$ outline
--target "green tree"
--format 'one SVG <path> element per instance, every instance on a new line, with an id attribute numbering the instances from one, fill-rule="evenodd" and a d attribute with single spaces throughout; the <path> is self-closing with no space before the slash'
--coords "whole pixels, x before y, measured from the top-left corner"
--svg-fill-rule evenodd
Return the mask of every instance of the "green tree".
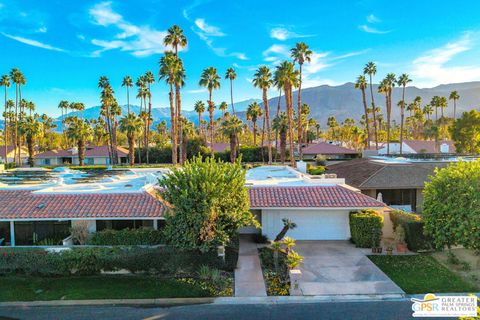
<path id="1" fill-rule="evenodd" d="M 283 165 L 285 163 L 286 155 L 286 144 L 288 128 L 288 120 L 287 116 L 285 112 L 280 112 L 273 120 L 272 128 L 278 132 L 279 133 L 280 143 L 280 160 Z"/>
<path id="2" fill-rule="evenodd" d="M 28 161 L 30 167 L 34 167 L 35 153 L 35 142 L 40 136 L 42 132 L 42 123 L 32 116 L 28 116 L 19 122 L 19 128 L 20 134 L 24 135 L 26 138 L 27 147 L 28 151 L 28 156 L 29 154 Z"/>
<path id="3" fill-rule="evenodd" d="M 253 102 L 248 107 L 246 113 L 246 119 L 252 121 L 253 127 L 253 143 L 256 147 L 257 127 L 257 121 L 263 114 L 262 110 L 258 104 L 259 103 Z"/>
<path id="4" fill-rule="evenodd" d="M 464 112 L 460 118 L 458 118 L 450 128 L 451 135 L 458 153 L 467 153 L 476 154 L 480 153 L 480 111 L 472 110 L 468 112 Z"/>
<path id="5" fill-rule="evenodd" d="M 257 69 L 254 75 L 253 81 L 253 85 L 258 88 L 262 89 L 262 96 L 265 113 L 264 118 L 265 116 L 266 129 L 267 137 L 268 159 L 268 164 L 272 164 L 272 151 L 271 140 L 270 119 L 270 115 L 267 90 L 273 85 L 273 81 L 272 76 L 270 69 L 266 66 L 262 66 Z"/>
<path id="6" fill-rule="evenodd" d="M 243 130 L 243 122 L 239 118 L 234 115 L 228 119 L 224 120 L 222 123 L 221 132 L 230 139 L 230 159 L 233 164 L 236 160 L 238 143 L 238 136 Z"/>
<path id="7" fill-rule="evenodd" d="M 194 107 L 195 112 L 197 112 L 198 116 L 199 133 L 203 138 L 206 143 L 206 137 L 204 133 L 203 123 L 202 120 L 202 116 L 205 111 L 205 105 L 202 100 L 201 102 L 200 100 L 195 102 Z"/>
<path id="8" fill-rule="evenodd" d="M 135 113 L 128 113 L 127 115 L 120 119 L 119 125 L 120 125 L 119 129 L 127 135 L 127 137 L 129 148 L 129 158 L 130 166 L 134 166 L 134 160 L 135 138 L 142 134 L 143 128 L 143 122 L 141 118 L 137 117 Z"/>
<path id="9" fill-rule="evenodd" d="M 231 68 L 228 68 L 225 75 L 225 79 L 228 79 L 230 83 L 230 92 L 231 100 L 232 114 L 235 115 L 235 112 L 233 100 L 233 80 L 234 80 L 238 77 L 234 68 L 230 67 Z"/>
<path id="10" fill-rule="evenodd" d="M 303 42 L 298 42 L 300 43 L 296 43 L 295 47 L 291 49 L 291 55 L 294 63 L 298 63 L 299 67 L 298 85 L 297 98 L 297 114 L 301 114 L 301 105 L 302 107 L 301 98 L 302 79 L 303 71 L 303 63 L 311 61 L 311 57 L 313 53 L 309 48 L 307 44 Z M 298 117 L 297 126 L 298 151 L 299 153 L 300 159 L 302 159 L 302 142 L 303 130 L 301 118 L 302 117 Z"/>
<path id="11" fill-rule="evenodd" d="M 461 245 L 468 249 L 480 251 L 480 208 L 478 204 L 480 201 L 480 160 L 465 162 L 461 161 L 440 170 L 436 170 L 435 174 L 430 181 L 425 184 L 424 194 L 423 213 L 425 224 L 425 233 L 433 238 L 434 244 L 438 249 L 442 249 L 446 246 Z"/>
<path id="12" fill-rule="evenodd" d="M 82 166 L 84 165 L 85 151 L 85 146 L 86 142 L 90 141 L 93 134 L 93 131 L 91 127 L 85 120 L 79 119 L 74 119 L 72 123 L 67 130 L 68 136 L 72 138 L 77 143 L 78 151 L 79 165 Z"/>
<path id="13" fill-rule="evenodd" d="M 160 180 L 159 185 L 164 188 L 160 196 L 171 206 L 166 215 L 165 237 L 169 243 L 176 246 L 189 249 L 194 248 L 204 251 L 213 250 L 219 245 L 225 245 L 229 243 L 241 227 L 249 225 L 258 225 L 253 215 L 249 210 L 249 202 L 247 190 L 245 186 L 245 171 L 238 162 L 234 163 L 225 163 L 210 157 L 203 161 L 200 156 L 187 161 L 181 169 L 175 169 Z"/>
<path id="14" fill-rule="evenodd" d="M 212 91 L 220 88 L 220 77 L 217 72 L 217 69 L 213 67 L 210 67 L 203 70 L 199 81 L 199 85 L 206 88 L 209 91 L 208 109 L 210 117 L 210 148 L 213 148 L 214 142 L 214 118 L 213 113 L 215 109 L 215 105 L 212 99 Z"/>

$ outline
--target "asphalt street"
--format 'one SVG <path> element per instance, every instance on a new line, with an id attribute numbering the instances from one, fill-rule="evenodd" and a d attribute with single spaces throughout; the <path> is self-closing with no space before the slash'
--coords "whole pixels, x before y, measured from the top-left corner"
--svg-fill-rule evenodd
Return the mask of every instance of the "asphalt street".
<path id="1" fill-rule="evenodd" d="M 128 319 L 137 320 L 176 319 L 215 320 L 219 319 L 238 320 L 270 319 L 275 320 L 313 319 L 332 320 L 346 320 L 350 319 L 359 320 L 398 320 L 413 319 L 410 301 L 405 300 L 401 301 L 381 301 L 304 303 L 276 304 L 212 304 L 181 306 L 164 308 L 156 306 L 149 307 L 143 306 L 79 306 L 57 307 L 4 307 L 0 309 L 0 320 L 28 319 L 43 320 L 67 320 L 94 319 L 111 320 Z"/>

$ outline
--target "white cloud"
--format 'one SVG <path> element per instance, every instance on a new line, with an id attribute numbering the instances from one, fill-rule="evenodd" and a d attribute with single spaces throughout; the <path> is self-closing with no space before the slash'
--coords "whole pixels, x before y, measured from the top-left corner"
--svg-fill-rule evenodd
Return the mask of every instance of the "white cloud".
<path id="1" fill-rule="evenodd" d="M 203 18 L 197 18 L 195 21 L 195 25 L 205 34 L 209 36 L 220 37 L 225 36 L 225 35 L 220 29 L 220 28 L 207 24 Z"/>
<path id="2" fill-rule="evenodd" d="M 373 14 L 371 14 L 367 16 L 366 19 L 368 23 L 377 23 L 381 22 L 381 20 Z"/>
<path id="3" fill-rule="evenodd" d="M 392 31 L 388 30 L 382 30 L 372 27 L 371 27 L 367 25 L 361 25 L 360 24 L 359 29 L 367 33 L 378 34 L 386 34 Z"/>
<path id="4" fill-rule="evenodd" d="M 112 2 L 102 2 L 97 4 L 89 10 L 90 15 L 93 19 L 95 23 L 104 26 L 108 26 L 120 22 L 123 18 L 121 15 L 113 11 L 111 7 Z"/>
<path id="5" fill-rule="evenodd" d="M 266 49 L 262 54 L 264 58 L 264 61 L 269 62 L 273 65 L 275 65 L 281 62 L 282 61 L 290 58 L 290 52 L 289 48 L 285 45 L 277 44 L 273 44 L 273 45 Z"/>
<path id="6" fill-rule="evenodd" d="M 199 89 L 187 90 L 186 92 L 190 94 L 196 94 L 208 92 L 206 88 L 203 88 Z"/>
<path id="7" fill-rule="evenodd" d="M 138 57 L 144 57 L 164 52 L 166 48 L 163 44 L 163 39 L 166 35 L 166 31 L 157 30 L 149 26 L 139 26 L 125 20 L 123 16 L 113 10 L 111 2 L 102 2 L 97 4 L 89 10 L 93 23 L 105 27 L 114 27 L 120 31 L 110 40 L 92 39 L 91 43 L 101 48 L 91 53 L 91 57 L 97 57 L 106 51 L 116 49 L 127 52 Z"/>
<path id="8" fill-rule="evenodd" d="M 66 50 L 43 43 L 36 40 L 26 38 L 18 36 L 12 35 L 6 33 L 2 33 L 4 36 L 22 43 L 32 46 L 42 48 L 48 50 L 63 52 L 66 52 Z"/>
<path id="9" fill-rule="evenodd" d="M 36 31 L 35 29 L 35 32 L 40 33 L 46 33 L 48 31 L 47 27 L 43 26 L 39 27 Z"/>
<path id="10" fill-rule="evenodd" d="M 452 66 L 451 62 L 457 55 L 471 50 L 476 42 L 478 42 L 478 35 L 473 33 L 466 33 L 454 42 L 450 42 L 441 47 L 430 50 L 424 53 L 412 62 L 413 67 L 410 72 L 417 86 L 434 86 L 439 84 L 461 82 L 477 80 L 480 73 L 480 65 L 472 65 Z"/>
<path id="11" fill-rule="evenodd" d="M 291 31 L 284 27 L 275 27 L 270 30 L 270 37 L 278 40 L 283 41 L 294 38 L 299 38 L 310 37 L 313 35 L 304 35 Z"/>

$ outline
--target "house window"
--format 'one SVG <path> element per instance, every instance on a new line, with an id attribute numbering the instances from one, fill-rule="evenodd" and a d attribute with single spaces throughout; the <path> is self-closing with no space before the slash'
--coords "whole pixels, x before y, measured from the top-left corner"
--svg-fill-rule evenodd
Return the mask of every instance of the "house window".
<path id="1" fill-rule="evenodd" d="M 378 195 L 380 192 L 382 195 L 383 202 L 388 205 L 407 206 L 409 205 L 414 212 L 416 209 L 416 189 L 379 189 L 376 194 Z"/>
<path id="2" fill-rule="evenodd" d="M 94 158 L 85 158 L 85 165 L 94 165 Z"/>
<path id="3" fill-rule="evenodd" d="M 44 165 L 50 165 L 51 161 L 51 159 L 43 159 L 43 161 L 42 161 Z"/>

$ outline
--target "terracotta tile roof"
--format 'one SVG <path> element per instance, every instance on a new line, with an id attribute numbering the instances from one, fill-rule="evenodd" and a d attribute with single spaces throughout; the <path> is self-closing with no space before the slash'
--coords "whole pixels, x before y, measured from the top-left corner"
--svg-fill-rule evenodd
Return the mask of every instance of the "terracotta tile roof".
<path id="1" fill-rule="evenodd" d="M 213 148 L 211 148 L 213 152 L 223 152 L 230 149 L 230 144 L 228 143 L 214 143 L 213 146 Z M 210 143 L 206 144 L 210 147 Z"/>
<path id="2" fill-rule="evenodd" d="M 324 142 L 320 142 L 308 146 L 303 149 L 303 154 L 323 154 L 327 155 L 334 154 L 358 154 L 359 152 L 354 150 L 328 143 Z"/>
<path id="3" fill-rule="evenodd" d="M 249 189 L 250 204 L 252 208 L 338 208 L 342 207 L 353 208 L 378 207 L 384 207 L 385 205 L 370 197 L 338 185 L 334 186 L 311 186 L 255 187 Z"/>
<path id="4" fill-rule="evenodd" d="M 64 150 L 60 149 L 58 150 L 52 150 L 37 154 L 35 158 L 45 158 L 66 157 L 75 157 L 78 155 L 73 153 L 72 149 Z M 87 146 L 85 149 L 85 157 L 109 157 L 108 146 Z M 118 157 L 128 157 L 128 150 L 122 147 L 118 146 L 117 145 Z"/>
<path id="5" fill-rule="evenodd" d="M 19 191 L 15 190 L 0 190 L 0 219 L 60 219 L 83 218 L 106 218 L 161 217 L 165 210 L 164 204 L 148 193 L 96 194 L 35 194 L 30 191 L 24 190 Z"/>
<path id="6" fill-rule="evenodd" d="M 2 145 L 0 147 L 0 157 L 5 158 L 5 147 L 6 146 Z M 12 153 L 10 152 L 14 151 L 14 146 L 7 146 L 7 154 Z M 27 155 L 27 151 L 23 146 L 21 149 L 21 154 L 22 156 Z"/>

